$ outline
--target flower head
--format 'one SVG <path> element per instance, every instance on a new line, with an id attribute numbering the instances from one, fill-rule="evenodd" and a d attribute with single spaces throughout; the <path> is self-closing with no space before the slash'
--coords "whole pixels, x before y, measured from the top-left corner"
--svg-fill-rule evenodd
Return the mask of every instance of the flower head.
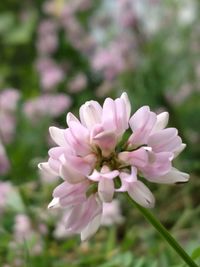
<path id="1" fill-rule="evenodd" d="M 115 99 L 107 98 L 102 107 L 97 101 L 89 101 L 80 107 L 79 114 L 80 120 L 70 113 L 67 116 L 68 129 L 60 129 L 56 127 L 50 127 L 50 134 L 57 146 L 49 150 L 49 158 L 48 162 L 39 164 L 40 168 L 61 178 L 65 181 L 53 191 L 53 199 L 49 205 L 49 208 L 60 207 L 67 209 L 66 223 L 65 221 L 66 230 L 70 233 L 81 233 L 81 239 L 86 240 L 97 231 L 101 222 L 101 218 L 104 204 L 112 202 L 115 192 L 127 192 L 138 204 L 149 208 L 153 207 L 155 202 L 153 194 L 140 179 L 141 176 L 150 182 L 165 183 L 170 183 L 185 182 L 189 179 L 189 175 L 179 171 L 172 166 L 172 161 L 185 147 L 175 128 L 166 128 L 168 121 L 168 113 L 164 112 L 158 115 L 151 111 L 149 107 L 145 106 L 141 108 L 130 118 L 131 106 L 127 94 L 123 93 L 120 98 Z M 132 131 L 130 137 L 122 145 L 124 132 L 130 127 Z"/>

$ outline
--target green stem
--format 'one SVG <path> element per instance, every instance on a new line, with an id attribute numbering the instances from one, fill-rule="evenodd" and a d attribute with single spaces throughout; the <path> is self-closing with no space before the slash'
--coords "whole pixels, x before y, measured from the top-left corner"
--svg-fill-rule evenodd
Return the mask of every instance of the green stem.
<path id="1" fill-rule="evenodd" d="M 167 230 L 157 219 L 149 210 L 139 205 L 127 194 L 127 196 L 130 202 L 136 206 L 140 212 L 141 212 L 148 222 L 150 222 L 159 233 L 179 255 L 185 262 L 188 266 L 193 267 L 198 267 L 198 266 L 192 259 L 179 244 L 171 235 Z"/>

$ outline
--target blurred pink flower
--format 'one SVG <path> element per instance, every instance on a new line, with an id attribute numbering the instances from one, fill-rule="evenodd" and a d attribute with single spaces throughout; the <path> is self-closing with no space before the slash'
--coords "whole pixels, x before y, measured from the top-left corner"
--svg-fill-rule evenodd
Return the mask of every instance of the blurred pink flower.
<path id="1" fill-rule="evenodd" d="M 33 255 L 37 255 L 41 253 L 43 250 L 42 242 L 41 241 L 40 237 L 36 231 L 34 231 L 31 220 L 26 214 L 17 214 L 15 218 L 14 227 L 14 242 L 10 244 L 13 246 L 13 249 L 18 249 L 18 248 L 20 244 L 24 244 L 24 242 L 27 242 L 28 245 L 30 250 Z"/>
<path id="2" fill-rule="evenodd" d="M 110 44 L 107 48 L 101 48 L 95 52 L 93 56 L 92 55 L 91 63 L 94 69 L 101 72 L 107 80 L 111 80 L 113 79 L 119 74 L 125 71 L 128 67 L 131 56 L 129 52 L 132 47 L 132 40 L 129 38 L 124 38 L 124 40 L 116 40 Z"/>
<path id="3" fill-rule="evenodd" d="M 36 45 L 38 50 L 39 54 L 46 55 L 50 54 L 55 52 L 58 46 L 57 26 L 57 24 L 52 20 L 43 20 L 40 24 L 38 30 L 38 37 Z"/>
<path id="4" fill-rule="evenodd" d="M 103 207 L 104 203 L 108 203 L 112 202 L 115 192 L 127 192 L 136 202 L 145 207 L 150 208 L 154 206 L 154 196 L 144 183 L 139 179 L 140 175 L 152 182 L 163 183 L 170 183 L 185 182 L 189 180 L 189 175 L 181 172 L 172 167 L 172 161 L 185 147 L 175 128 L 165 128 L 168 122 L 168 113 L 164 112 L 158 115 L 151 111 L 149 107 L 145 106 L 141 108 L 130 118 L 131 106 L 127 94 L 123 93 L 120 98 L 113 100 L 109 97 L 104 101 L 103 108 L 97 101 L 89 101 L 82 105 L 79 110 L 80 120 L 70 113 L 67 116 L 68 129 L 60 129 L 56 127 L 50 127 L 50 133 L 52 138 L 58 146 L 49 150 L 49 158 L 48 162 L 39 164 L 39 168 L 63 178 L 64 182 L 55 189 L 53 193 L 53 199 L 49 205 L 49 208 L 62 207 L 68 210 L 65 225 L 68 233 L 81 233 L 81 240 L 86 240 L 97 231 L 101 222 Z M 121 145 L 123 136 L 129 126 L 133 132 L 125 143 Z M 121 180 L 121 184 L 120 188 L 116 187 L 115 181 Z"/>
<path id="5" fill-rule="evenodd" d="M 17 107 L 17 102 L 19 101 L 20 95 L 19 91 L 15 90 L 17 89 L 13 89 L 7 88 L 9 89 L 4 89 L 0 94 L 0 111 L 7 112 L 15 112 L 15 111 Z"/>
<path id="6" fill-rule="evenodd" d="M 82 73 L 78 73 L 69 83 L 68 85 L 69 89 L 70 92 L 75 93 L 79 92 L 83 90 L 84 90 L 87 85 L 87 80 L 86 76 Z"/>
<path id="7" fill-rule="evenodd" d="M 46 90 L 50 90 L 54 89 L 57 85 L 63 81 L 64 77 L 64 73 L 61 67 L 52 60 L 53 59 L 47 58 L 40 58 L 37 62 L 36 67 L 38 71 L 40 76 L 40 80 L 42 89 Z"/>
<path id="8" fill-rule="evenodd" d="M 109 226 L 115 224 L 119 224 L 123 222 L 124 221 L 124 217 L 121 214 L 120 205 L 119 200 L 115 199 L 112 202 L 108 203 L 103 203 L 103 210 L 101 222 L 101 225 Z"/>
<path id="9" fill-rule="evenodd" d="M 59 93 L 61 94 L 54 94 L 56 95 L 50 94 L 46 94 L 36 98 L 27 101 L 24 106 L 24 111 L 27 117 L 34 121 L 36 121 L 45 116 L 54 117 L 52 118 L 57 117 L 59 116 L 69 108 L 71 104 L 71 100 L 68 95 L 63 94 Z"/>
<path id="10" fill-rule="evenodd" d="M 111 80 L 125 69 L 125 63 L 123 58 L 119 51 L 116 50 L 111 48 L 112 49 L 102 49 L 97 52 L 94 56 L 92 60 L 92 64 L 93 68 L 97 71 L 102 71 L 106 79 Z"/>
<path id="11" fill-rule="evenodd" d="M 18 242 L 24 242 L 24 239 L 28 239 L 32 233 L 31 221 L 30 220 L 28 216 L 24 214 L 17 214 L 15 218 L 14 230 L 15 238 Z"/>

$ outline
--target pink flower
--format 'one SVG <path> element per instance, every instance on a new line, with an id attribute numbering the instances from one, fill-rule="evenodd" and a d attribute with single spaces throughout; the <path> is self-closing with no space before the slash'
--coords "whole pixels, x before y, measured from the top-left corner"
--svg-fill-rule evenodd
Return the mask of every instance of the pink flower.
<path id="1" fill-rule="evenodd" d="M 87 80 L 86 76 L 82 73 L 78 73 L 69 83 L 68 85 L 69 89 L 70 92 L 75 93 L 79 92 L 85 89 L 85 88 L 87 84 Z"/>
<path id="2" fill-rule="evenodd" d="M 28 236 L 29 238 L 32 233 L 32 229 L 30 220 L 28 216 L 24 214 L 18 214 L 15 218 L 14 231 L 16 240 L 19 242 L 23 242 L 25 238 L 26 240 Z"/>
<path id="3" fill-rule="evenodd" d="M 69 108 L 71 104 L 71 99 L 66 95 L 59 93 L 61 94 L 46 94 L 33 99 L 27 101 L 24 106 L 24 109 L 26 116 L 34 121 L 36 121 L 42 117 L 46 116 L 53 117 L 53 118 L 59 116 Z"/>
<path id="4" fill-rule="evenodd" d="M 112 202 L 115 192 L 126 192 L 140 205 L 150 208 L 154 206 L 154 196 L 144 183 L 140 179 L 140 175 L 152 182 L 165 183 L 187 182 L 190 175 L 179 171 L 172 166 L 172 161 L 185 147 L 175 128 L 165 128 L 168 121 L 168 113 L 164 112 L 158 115 L 151 111 L 149 107 L 145 106 L 140 109 L 130 118 L 131 106 L 127 94 L 123 93 L 120 98 L 115 99 L 107 98 L 104 102 L 102 107 L 97 101 L 89 101 L 82 105 L 79 110 L 80 120 L 70 113 L 68 113 L 67 118 L 68 129 L 60 129 L 56 127 L 50 127 L 50 134 L 57 146 L 49 150 L 49 158 L 48 162 L 39 164 L 39 168 L 56 176 L 59 176 L 65 181 L 55 189 L 53 193 L 53 199 L 49 205 L 49 208 L 60 207 L 67 210 L 65 224 L 68 234 L 81 233 L 81 240 L 86 240 L 97 231 L 101 222 L 102 212 L 104 204 Z M 124 134 L 130 127 L 133 132 L 130 136 L 127 141 L 122 144 Z"/>
<path id="5" fill-rule="evenodd" d="M 15 89 L 9 89 L 11 88 L 3 90 L 0 94 L 0 110 L 3 111 L 1 110 L 8 112 L 14 112 L 16 110 L 17 106 L 17 102 L 18 102 L 20 97 L 20 93 Z"/>
<path id="6" fill-rule="evenodd" d="M 58 28 L 56 23 L 52 20 L 43 20 L 40 24 L 38 30 L 38 39 L 36 44 L 37 46 L 38 52 L 42 55 L 47 55 L 55 52 L 58 46 L 57 28 Z"/>
<path id="7" fill-rule="evenodd" d="M 112 202 L 108 203 L 103 203 L 103 210 L 101 222 L 101 225 L 108 226 L 115 224 L 120 224 L 124 221 L 124 217 L 121 215 L 120 202 L 116 199 L 115 198 Z"/>
<path id="8" fill-rule="evenodd" d="M 51 90 L 57 86 L 57 85 L 63 81 L 64 77 L 64 73 L 61 67 L 57 64 L 52 59 L 48 58 L 42 58 L 40 59 L 39 59 L 36 65 L 36 67 L 38 71 L 40 76 L 40 80 L 41 86 L 45 91 Z"/>
<path id="9" fill-rule="evenodd" d="M 125 63 L 122 52 L 119 50 L 114 45 L 107 49 L 102 49 L 96 52 L 92 59 L 92 64 L 93 68 L 97 71 L 101 71 L 104 75 L 107 80 L 111 80 L 114 78 L 125 69 Z"/>

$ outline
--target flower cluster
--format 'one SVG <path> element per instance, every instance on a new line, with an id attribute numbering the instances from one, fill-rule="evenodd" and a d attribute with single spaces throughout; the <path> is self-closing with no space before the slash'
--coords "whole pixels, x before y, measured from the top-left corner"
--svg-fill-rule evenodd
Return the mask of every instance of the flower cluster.
<path id="1" fill-rule="evenodd" d="M 67 209 L 67 215 L 65 223 L 66 230 L 70 233 L 81 233 L 81 240 L 86 240 L 97 231 L 101 221 L 102 212 L 104 203 L 108 203 L 112 201 L 115 192 L 126 192 L 140 205 L 150 208 L 154 206 L 154 196 L 144 183 L 138 178 L 142 177 L 151 182 L 162 183 L 170 183 L 185 182 L 189 179 L 189 175 L 178 170 L 172 167 L 172 161 L 185 147 L 175 128 L 166 128 L 168 121 L 168 113 L 164 112 L 157 115 L 147 106 L 143 106 L 131 116 L 131 106 L 127 94 L 123 93 L 120 98 L 115 99 L 107 98 L 102 107 L 97 101 L 89 101 L 82 105 L 79 110 L 80 120 L 70 113 L 67 116 L 68 129 L 61 129 L 54 127 L 50 127 L 50 133 L 57 146 L 49 150 L 49 158 L 48 162 L 38 164 L 40 168 L 60 177 L 65 181 L 56 188 L 53 193 L 53 199 L 49 205 L 49 208 L 60 207 Z M 126 137 L 130 131 L 130 137 Z"/>

